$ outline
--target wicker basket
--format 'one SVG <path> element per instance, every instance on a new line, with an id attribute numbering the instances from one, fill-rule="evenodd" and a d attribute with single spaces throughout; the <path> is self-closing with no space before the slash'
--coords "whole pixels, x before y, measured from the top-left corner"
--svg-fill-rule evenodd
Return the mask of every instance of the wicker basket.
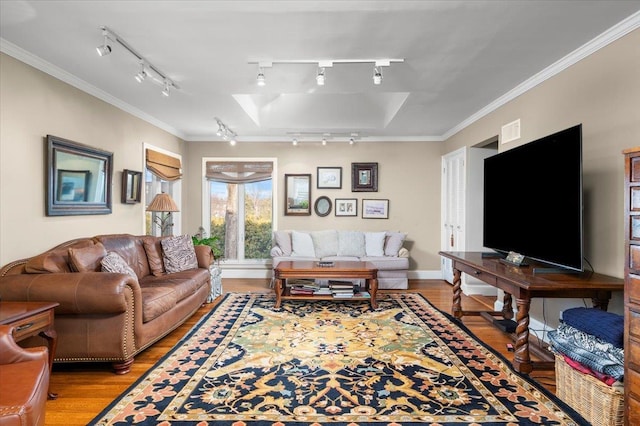
<path id="1" fill-rule="evenodd" d="M 616 426 L 624 424 L 624 393 L 587 374 L 582 373 L 574 369 L 565 362 L 562 356 L 555 355 L 556 395 L 580 414 L 594 426 Z"/>

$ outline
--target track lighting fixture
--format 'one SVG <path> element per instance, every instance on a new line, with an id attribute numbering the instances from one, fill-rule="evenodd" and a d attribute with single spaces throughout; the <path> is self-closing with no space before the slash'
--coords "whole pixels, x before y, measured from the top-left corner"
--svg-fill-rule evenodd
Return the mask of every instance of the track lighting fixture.
<path id="1" fill-rule="evenodd" d="M 168 97 L 170 96 L 170 86 L 169 82 L 165 80 L 164 85 L 164 87 L 161 93 L 162 93 L 163 96 Z"/>
<path id="2" fill-rule="evenodd" d="M 325 69 L 324 67 L 320 67 L 319 66 L 317 75 L 316 77 L 317 85 L 319 85 L 321 86 L 325 84 Z"/>
<path id="3" fill-rule="evenodd" d="M 265 81 L 264 71 L 262 67 L 259 67 L 259 69 L 256 81 L 257 81 L 257 85 L 262 87 L 266 85 L 266 79 Z"/>
<path id="4" fill-rule="evenodd" d="M 383 77 L 381 67 L 375 66 L 374 67 L 373 81 L 375 85 L 380 85 L 382 82 Z"/>
<path id="5" fill-rule="evenodd" d="M 137 75 L 136 73 L 135 79 L 140 83 L 141 83 L 146 79 L 147 75 L 144 62 L 141 62 L 140 66 L 140 70 Z"/>
<path id="6" fill-rule="evenodd" d="M 220 119 L 216 117 L 215 119 L 218 126 L 216 133 L 217 136 L 221 137 L 224 141 L 229 141 L 230 145 L 234 146 L 237 141 L 237 134 L 227 127 Z"/>
<path id="7" fill-rule="evenodd" d="M 352 145 L 356 142 L 355 141 L 353 137 L 352 136 L 349 140 L 349 144 Z"/>
<path id="8" fill-rule="evenodd" d="M 140 65 L 140 70 L 135 76 L 136 80 L 141 83 L 148 78 L 154 82 L 162 86 L 162 95 L 169 96 L 171 89 L 179 89 L 178 85 L 169 78 L 161 71 L 147 60 L 127 43 L 124 39 L 107 27 L 100 27 L 104 39 L 103 44 L 97 47 L 97 51 L 100 56 L 108 55 L 113 50 L 109 42 L 116 43 L 123 47 L 129 53 L 136 57 Z"/>
<path id="9" fill-rule="evenodd" d="M 293 138 L 292 142 L 293 146 L 297 146 L 298 144 L 298 140 L 295 138 Z"/>
<path id="10" fill-rule="evenodd" d="M 316 81 L 317 85 L 324 85 L 326 81 L 325 68 L 343 64 L 357 64 L 370 63 L 374 64 L 373 84 L 380 85 L 383 79 L 382 67 L 389 67 L 393 62 L 402 63 L 405 59 L 300 59 L 296 60 L 284 60 L 262 61 L 249 61 L 248 64 L 258 64 L 258 70 L 257 83 L 260 87 L 265 85 L 264 67 L 272 67 L 276 64 L 317 64 L 318 68 L 316 76 Z"/>
<path id="11" fill-rule="evenodd" d="M 324 138 L 322 140 L 322 145 L 325 146 L 327 145 L 327 140 L 328 139 Z"/>
<path id="12" fill-rule="evenodd" d="M 108 33 L 104 28 L 102 33 L 104 38 L 103 42 L 104 43 L 96 48 L 98 55 L 101 56 L 105 56 L 111 53 L 112 49 L 110 45 L 108 43 L 109 38 L 108 37 Z"/>

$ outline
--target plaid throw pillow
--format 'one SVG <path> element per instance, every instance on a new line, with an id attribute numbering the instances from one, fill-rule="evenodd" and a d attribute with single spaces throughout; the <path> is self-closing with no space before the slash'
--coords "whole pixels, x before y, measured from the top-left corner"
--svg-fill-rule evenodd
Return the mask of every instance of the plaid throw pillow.
<path id="1" fill-rule="evenodd" d="M 191 237 L 188 235 L 184 235 L 163 239 L 161 242 L 165 269 L 167 273 L 171 273 L 198 268 L 197 258 Z"/>

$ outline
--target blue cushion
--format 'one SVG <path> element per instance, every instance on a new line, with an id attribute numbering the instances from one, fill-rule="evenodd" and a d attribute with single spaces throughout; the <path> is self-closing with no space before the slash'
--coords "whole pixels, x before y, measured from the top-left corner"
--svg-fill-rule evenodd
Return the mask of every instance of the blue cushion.
<path id="1" fill-rule="evenodd" d="M 597 337 L 617 347 L 623 348 L 624 328 L 624 316 L 608 312 L 595 308 L 586 308 L 580 307 L 566 310 L 563 313 L 563 321 L 567 324 L 579 330 Z"/>

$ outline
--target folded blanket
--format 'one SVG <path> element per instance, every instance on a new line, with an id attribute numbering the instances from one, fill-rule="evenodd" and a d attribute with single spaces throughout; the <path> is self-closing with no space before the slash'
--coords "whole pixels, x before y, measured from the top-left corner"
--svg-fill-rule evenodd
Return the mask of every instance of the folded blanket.
<path id="1" fill-rule="evenodd" d="M 550 332 L 548 334 L 552 348 L 557 352 L 570 358 L 596 371 L 610 376 L 617 380 L 622 380 L 624 376 L 623 350 L 606 342 L 594 340 L 597 337 L 587 335 L 579 330 L 573 329 L 566 325 L 561 324 L 558 329 Z"/>
<path id="2" fill-rule="evenodd" d="M 579 330 L 597 337 L 619 348 L 623 348 L 624 328 L 624 316 L 608 312 L 595 308 L 583 308 L 581 307 L 565 310 L 562 315 L 562 320 L 567 324 Z"/>
<path id="3" fill-rule="evenodd" d="M 595 378 L 608 385 L 608 386 L 612 386 L 616 381 L 613 377 L 596 371 L 578 362 L 573 360 L 566 355 L 562 355 L 564 360 L 571 368 L 584 374 L 587 374 Z"/>

